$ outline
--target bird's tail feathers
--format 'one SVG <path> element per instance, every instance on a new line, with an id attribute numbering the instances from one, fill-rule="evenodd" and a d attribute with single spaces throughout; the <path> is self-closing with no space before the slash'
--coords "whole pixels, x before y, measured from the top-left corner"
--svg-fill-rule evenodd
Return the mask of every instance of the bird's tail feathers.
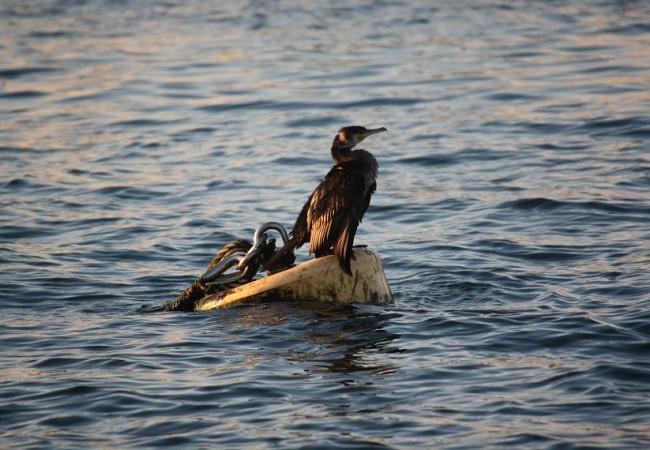
<path id="1" fill-rule="evenodd" d="M 352 221 L 347 221 L 338 239 L 334 244 L 333 249 L 335 254 L 338 258 L 342 269 L 349 275 L 352 275 L 351 266 L 351 261 L 353 241 L 357 226 Z"/>

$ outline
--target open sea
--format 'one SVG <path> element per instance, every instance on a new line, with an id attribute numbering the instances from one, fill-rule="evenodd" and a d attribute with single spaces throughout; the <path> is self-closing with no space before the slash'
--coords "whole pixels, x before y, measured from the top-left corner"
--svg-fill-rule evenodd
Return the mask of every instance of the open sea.
<path id="1" fill-rule="evenodd" d="M 629 0 L 541 1 L 415 1 L 1 0 L 0 9 L 0 449 L 139 449 L 143 448 L 226 449 L 650 449 L 650 2 Z M 387 306 L 272 303 L 199 313 L 149 312 L 173 299 L 197 277 L 222 246 L 238 238 L 250 239 L 259 224 L 276 220 L 290 228 L 305 200 L 331 166 L 330 144 L 339 127 L 356 124 L 390 130 L 362 142 L 380 161 L 379 187 L 355 239 L 380 253 L 396 302 Z"/>

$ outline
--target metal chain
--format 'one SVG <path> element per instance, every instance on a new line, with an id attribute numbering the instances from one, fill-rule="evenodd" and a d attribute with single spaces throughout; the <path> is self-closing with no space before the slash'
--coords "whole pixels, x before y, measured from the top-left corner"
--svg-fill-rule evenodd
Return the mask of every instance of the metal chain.
<path id="1" fill-rule="evenodd" d="M 247 275 L 254 276 L 249 273 L 249 262 L 259 255 L 262 247 L 269 237 L 267 231 L 273 230 L 279 232 L 284 244 L 288 241 L 288 235 L 284 227 L 280 224 L 276 222 L 267 222 L 260 226 L 256 231 L 254 235 L 254 242 L 248 253 L 238 252 L 233 254 L 225 258 L 212 268 L 204 273 L 201 278 L 205 281 L 208 286 L 235 282 Z M 232 267 L 235 267 L 235 272 L 226 274 L 225 272 Z"/>

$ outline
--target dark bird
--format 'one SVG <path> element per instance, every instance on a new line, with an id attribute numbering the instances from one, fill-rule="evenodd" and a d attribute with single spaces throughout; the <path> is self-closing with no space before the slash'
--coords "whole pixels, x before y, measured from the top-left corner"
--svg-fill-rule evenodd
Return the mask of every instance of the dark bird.
<path id="1" fill-rule="evenodd" d="M 309 252 L 317 257 L 333 253 L 337 256 L 344 271 L 351 275 L 350 262 L 354 238 L 359 224 L 368 208 L 372 194 L 376 191 L 377 161 L 371 153 L 363 149 L 351 150 L 368 136 L 388 130 L 386 128 L 368 129 L 361 126 L 348 126 L 339 130 L 332 144 L 331 154 L 335 164 L 311 195 L 303 207 L 296 221 L 288 241 L 265 266 L 270 269 L 277 267 L 278 263 L 293 255 L 293 251 L 309 241 Z"/>

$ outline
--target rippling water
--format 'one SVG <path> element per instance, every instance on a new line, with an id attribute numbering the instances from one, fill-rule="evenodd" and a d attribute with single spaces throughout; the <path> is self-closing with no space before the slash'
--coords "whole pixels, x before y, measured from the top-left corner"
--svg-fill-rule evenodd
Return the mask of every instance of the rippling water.
<path id="1" fill-rule="evenodd" d="M 188 1 L 6 0 L 0 4 L 0 300 L 2 311 L 0 342 L 0 446 L 8 448 L 135 448 L 161 446 L 189 448 L 645 448 L 650 443 L 650 5 L 640 1 L 501 2 L 495 1 L 417 2 Z M 353 124 L 388 127 L 389 132 L 363 142 L 381 162 L 379 188 L 356 239 L 379 250 L 397 301 L 388 307 L 277 304 L 200 313 L 142 313 L 143 307 L 161 306 L 190 284 L 221 246 L 236 238 L 250 238 L 257 225 L 272 219 L 290 225 L 307 196 L 330 167 L 329 145 L 338 127 Z"/>

